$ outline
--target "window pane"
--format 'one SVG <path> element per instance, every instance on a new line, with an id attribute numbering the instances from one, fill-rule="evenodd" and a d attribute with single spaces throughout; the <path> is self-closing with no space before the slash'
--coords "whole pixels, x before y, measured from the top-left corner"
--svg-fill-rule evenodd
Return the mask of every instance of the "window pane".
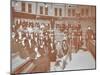
<path id="1" fill-rule="evenodd" d="M 48 15 L 48 7 L 45 7 L 45 15 Z"/>
<path id="2" fill-rule="evenodd" d="M 57 8 L 55 8 L 55 16 L 57 16 Z"/>
<path id="3" fill-rule="evenodd" d="M 84 9 L 82 7 L 81 11 L 81 15 L 84 16 Z"/>
<path id="4" fill-rule="evenodd" d="M 62 16 L 62 9 L 60 7 L 59 12 L 59 16 Z"/>
<path id="5" fill-rule="evenodd" d="M 75 9 L 72 9 L 72 15 L 75 16 Z"/>
<path id="6" fill-rule="evenodd" d="M 87 8 L 86 11 L 86 16 L 88 16 L 89 12 Z"/>
<path id="7" fill-rule="evenodd" d="M 68 16 L 71 16 L 71 11 L 72 10 L 68 9 Z"/>
<path id="8" fill-rule="evenodd" d="M 22 3 L 22 11 L 25 12 L 25 3 Z"/>
<path id="9" fill-rule="evenodd" d="M 40 6 L 40 14 L 43 14 L 43 8 L 44 7 Z"/>
<path id="10" fill-rule="evenodd" d="M 28 12 L 31 13 L 32 11 L 32 5 L 30 4 L 28 4 Z"/>

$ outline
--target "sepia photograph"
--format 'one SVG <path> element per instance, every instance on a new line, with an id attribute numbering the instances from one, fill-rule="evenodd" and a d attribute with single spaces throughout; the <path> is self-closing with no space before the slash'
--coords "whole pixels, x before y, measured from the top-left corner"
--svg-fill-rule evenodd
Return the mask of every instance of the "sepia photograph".
<path id="1" fill-rule="evenodd" d="M 94 5 L 89 5 L 73 4 L 61 3 L 45 2 L 31 1 L 11 0 L 11 8 L 10 6 L 11 12 L 11 16 L 10 35 L 10 42 L 11 48 L 10 46 L 11 56 L 11 74 L 24 74 L 41 73 L 70 71 L 87 70 L 92 70 L 96 69 L 96 6 Z"/>

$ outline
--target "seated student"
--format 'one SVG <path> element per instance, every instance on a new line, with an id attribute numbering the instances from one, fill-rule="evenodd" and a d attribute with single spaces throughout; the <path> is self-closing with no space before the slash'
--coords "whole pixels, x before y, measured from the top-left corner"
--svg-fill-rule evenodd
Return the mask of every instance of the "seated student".
<path id="1" fill-rule="evenodd" d="M 36 33 L 34 35 L 34 41 L 37 46 L 38 46 L 39 40 L 39 35 L 40 34 Z"/>
<path id="2" fill-rule="evenodd" d="M 24 40 L 17 43 L 18 47 L 17 45 L 18 48 L 17 48 L 19 52 L 20 57 L 24 59 L 28 57 L 28 51 L 26 45 L 26 40 Z M 24 44 L 23 45 L 23 43 L 24 43 Z"/>
<path id="3" fill-rule="evenodd" d="M 89 50 L 93 56 L 95 60 L 96 58 L 96 54 L 95 56 L 96 51 L 95 50 L 95 46 L 94 33 L 90 26 L 89 26 L 86 32 L 86 38 L 85 36 L 86 40 L 85 39 L 86 43 L 86 50 Z"/>
<path id="4" fill-rule="evenodd" d="M 62 58 L 64 55 L 62 48 L 60 41 L 58 41 L 56 45 L 57 54 L 57 58 Z"/>
<path id="5" fill-rule="evenodd" d="M 62 48 L 65 56 L 67 54 L 68 50 L 68 45 L 66 40 L 63 40 L 62 43 Z"/>
<path id="6" fill-rule="evenodd" d="M 13 53 L 17 53 L 18 51 L 18 45 L 16 41 L 17 40 L 17 36 L 16 39 L 12 34 L 11 45 L 11 52 Z"/>
<path id="7" fill-rule="evenodd" d="M 79 48 L 81 48 L 83 44 L 82 31 L 83 30 L 78 30 L 77 33 L 77 47 L 79 51 Z"/>
<path id="8" fill-rule="evenodd" d="M 35 61 L 36 65 L 35 63 L 35 68 L 33 68 L 32 72 L 49 72 L 50 66 L 50 62 L 47 56 L 45 56 L 43 52 L 41 51 L 43 50 L 38 50 L 38 48 L 35 50 L 37 54 L 36 63 Z"/>
<path id="9" fill-rule="evenodd" d="M 13 39 L 12 40 L 13 44 L 12 42 L 13 45 L 11 46 L 13 46 L 15 51 L 18 51 L 19 50 L 18 47 L 19 49 L 18 45 L 20 41 L 19 42 L 19 37 L 18 32 L 15 32 L 15 35 Z"/>
<path id="10" fill-rule="evenodd" d="M 40 40 L 39 47 L 39 51 L 43 54 L 45 55 L 45 45 L 44 47 L 45 42 L 42 40 L 44 39 Z"/>
<path id="11" fill-rule="evenodd" d="M 49 50 L 50 48 L 49 53 L 50 62 L 51 61 L 56 61 L 56 58 L 57 52 L 55 48 L 55 46 L 53 42 L 51 42 L 50 45 Z"/>
<path id="12" fill-rule="evenodd" d="M 56 61 L 56 62 L 54 66 L 54 71 L 62 71 L 63 69 L 63 64 L 61 60 L 60 60 Z"/>
<path id="13" fill-rule="evenodd" d="M 11 31 L 14 32 L 15 32 L 15 25 L 12 25 L 11 27 Z"/>
<path id="14" fill-rule="evenodd" d="M 88 28 L 86 32 L 86 41 L 91 40 L 93 40 L 94 36 L 94 33 L 90 26 L 88 26 Z"/>

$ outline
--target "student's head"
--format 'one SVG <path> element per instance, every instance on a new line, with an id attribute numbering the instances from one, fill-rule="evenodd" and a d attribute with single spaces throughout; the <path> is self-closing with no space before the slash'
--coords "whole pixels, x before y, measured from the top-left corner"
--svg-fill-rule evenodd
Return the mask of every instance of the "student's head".
<path id="1" fill-rule="evenodd" d="M 88 30 L 92 29 L 90 28 L 92 27 L 88 26 Z"/>

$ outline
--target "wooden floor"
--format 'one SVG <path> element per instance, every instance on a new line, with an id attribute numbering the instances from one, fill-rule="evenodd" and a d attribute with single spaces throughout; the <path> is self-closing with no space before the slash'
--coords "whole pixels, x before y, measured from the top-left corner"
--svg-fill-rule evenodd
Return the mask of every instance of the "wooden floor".
<path id="1" fill-rule="evenodd" d="M 48 72 L 50 68 L 50 63 L 49 59 L 45 56 L 44 57 L 40 57 L 36 60 L 35 61 L 31 60 L 29 60 L 16 68 L 12 73 L 13 74 L 26 73 L 33 73 L 44 72 Z"/>

